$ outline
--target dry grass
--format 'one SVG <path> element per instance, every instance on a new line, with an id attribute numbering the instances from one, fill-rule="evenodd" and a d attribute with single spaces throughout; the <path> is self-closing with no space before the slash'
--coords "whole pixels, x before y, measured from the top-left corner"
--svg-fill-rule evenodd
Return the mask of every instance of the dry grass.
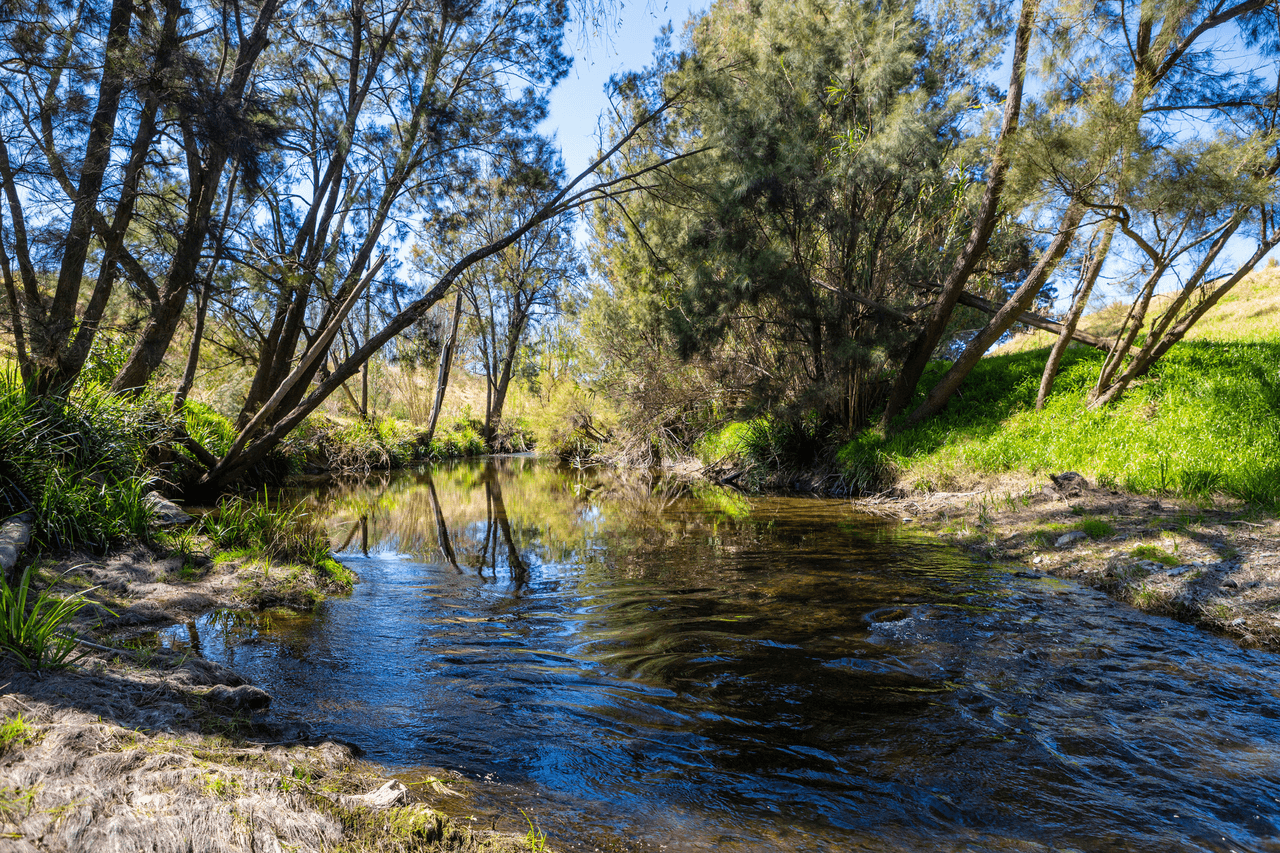
<path id="1" fill-rule="evenodd" d="M 1257 270 L 1239 283 L 1189 331 L 1186 340 L 1230 341 L 1272 339 L 1280 335 L 1280 265 Z M 1129 308 L 1128 302 L 1114 302 L 1082 318 L 1081 329 L 1105 339 L 1115 339 Z M 1052 333 L 1038 330 L 1015 336 L 1007 343 L 993 350 L 991 354 L 1006 354 L 1050 347 L 1056 336 Z M 1150 319 L 1155 320 L 1173 297 L 1156 296 L 1148 313 Z"/>

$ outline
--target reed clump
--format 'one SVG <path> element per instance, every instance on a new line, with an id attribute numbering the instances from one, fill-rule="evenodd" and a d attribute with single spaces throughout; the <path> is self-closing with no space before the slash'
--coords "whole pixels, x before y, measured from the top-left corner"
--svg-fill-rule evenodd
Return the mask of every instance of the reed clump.
<path id="1" fill-rule="evenodd" d="M 79 386 L 65 397 L 37 397 L 30 394 L 13 372 L 0 377 L 0 519 L 29 511 L 34 516 L 33 541 L 37 548 L 66 548 L 76 545 L 102 550 L 115 540 L 145 535 L 151 516 L 143 500 L 155 482 L 147 452 L 164 436 L 168 425 L 153 404 L 115 395 L 92 383 Z"/>

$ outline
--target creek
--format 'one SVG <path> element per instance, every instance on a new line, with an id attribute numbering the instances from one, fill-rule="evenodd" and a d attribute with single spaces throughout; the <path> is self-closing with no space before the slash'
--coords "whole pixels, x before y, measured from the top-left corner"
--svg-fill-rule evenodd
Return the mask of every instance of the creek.
<path id="1" fill-rule="evenodd" d="M 524 809 L 562 850 L 870 851 L 1029 850 L 1130 851 L 1280 851 L 1280 659 L 1126 607 L 1078 585 L 976 563 L 954 549 L 886 520 L 857 514 L 846 501 L 790 497 L 746 498 L 734 492 L 606 471 L 566 469 L 525 457 L 446 464 L 316 491 L 307 498 L 332 535 L 335 551 L 362 578 L 351 597 L 326 601 L 310 617 L 245 623 L 209 617 L 195 626 L 200 653 L 234 667 L 275 696 L 273 711 L 362 746 L 369 758 L 410 782 L 451 775 L 478 823 Z"/>

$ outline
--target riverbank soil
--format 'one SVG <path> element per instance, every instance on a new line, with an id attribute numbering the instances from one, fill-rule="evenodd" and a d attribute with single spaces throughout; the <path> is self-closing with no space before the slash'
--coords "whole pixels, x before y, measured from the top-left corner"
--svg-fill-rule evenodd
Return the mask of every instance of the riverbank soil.
<path id="1" fill-rule="evenodd" d="M 320 580 L 305 570 L 262 566 L 250 560 L 214 561 L 192 552 L 160 557 L 141 545 L 100 560 L 81 555 L 35 568 L 61 594 L 81 590 L 92 600 L 71 626 L 89 655 L 67 670 L 31 674 L 0 657 L 0 850 L 102 853 L 250 853 L 297 851 L 528 851 L 528 839 L 471 827 L 469 820 L 448 818 L 429 804 L 427 795 L 454 794 L 438 781 L 410 789 L 360 762 L 352 746 L 312 736 L 302 727 L 272 718 L 269 695 L 223 666 L 156 644 L 154 631 L 217 607 L 244 607 L 247 602 L 313 601 Z"/>
<path id="2" fill-rule="evenodd" d="M 1223 502 L 1207 506 L 1173 498 L 1133 495 L 1098 487 L 1078 474 L 1068 472 L 1046 479 L 1012 474 L 975 483 L 969 492 L 913 493 L 900 489 L 883 495 L 855 500 L 855 507 L 874 514 L 892 516 L 963 546 L 979 558 L 1027 571 L 1073 580 L 1105 592 L 1144 611 L 1190 622 L 1237 640 L 1243 646 L 1280 651 L 1280 521 L 1243 505 Z"/>

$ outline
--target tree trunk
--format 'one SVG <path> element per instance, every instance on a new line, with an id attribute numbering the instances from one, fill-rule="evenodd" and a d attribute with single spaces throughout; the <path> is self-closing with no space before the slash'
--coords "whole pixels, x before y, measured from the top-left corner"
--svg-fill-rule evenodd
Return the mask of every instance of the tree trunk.
<path id="1" fill-rule="evenodd" d="M 188 169 L 190 198 L 188 202 L 187 219 L 175 253 L 170 263 L 159 305 L 152 313 L 128 360 L 111 384 L 114 390 L 140 390 L 149 380 L 163 359 L 177 327 L 196 273 L 203 247 L 211 225 L 211 213 L 229 156 L 228 150 L 222 144 L 211 144 L 207 161 L 198 170 L 199 156 L 193 152 L 198 144 L 189 117 L 183 123 L 183 144 L 191 156 Z M 269 42 L 268 31 L 281 0 L 265 0 L 259 8 L 252 31 L 242 40 L 235 59 L 234 70 L 222 97 L 237 104 L 243 100 L 254 66 Z"/>
<path id="2" fill-rule="evenodd" d="M 29 387 L 35 378 L 29 359 L 26 347 L 22 306 L 13 277 L 11 266 L 4 238 L 4 222 L 3 209 L 0 207 L 0 275 L 3 275 L 6 298 L 9 306 L 16 354 L 20 371 L 24 384 Z"/>
<path id="3" fill-rule="evenodd" d="M 463 299 L 463 295 L 460 288 L 453 309 L 450 333 L 440 355 L 435 393 L 426 433 L 426 440 L 428 445 L 433 438 L 448 383 L 455 348 L 460 326 Z"/>
<path id="4" fill-rule="evenodd" d="M 1073 303 L 1061 333 L 1055 343 L 1046 362 L 1038 392 L 1036 404 L 1036 411 L 1043 410 L 1056 378 L 1063 357 L 1076 332 L 1077 327 L 1089 300 L 1093 288 L 1108 254 L 1114 231 L 1114 223 L 1108 223 L 1104 228 L 1100 245 L 1090 258 L 1082 277 L 1079 291 Z"/>
<path id="5" fill-rule="evenodd" d="M 181 411 L 193 385 L 198 364 L 200 350 L 210 293 L 210 287 L 207 281 L 197 294 L 197 307 L 191 342 L 183 376 L 178 387 L 175 392 L 173 407 L 175 412 Z"/>
<path id="6" fill-rule="evenodd" d="M 500 363 L 497 379 L 493 386 L 493 394 L 486 417 L 486 440 L 492 442 L 501 418 L 514 366 L 514 360 L 524 328 L 528 320 L 528 314 L 521 314 L 510 329 L 506 348 Z"/>
<path id="7" fill-rule="evenodd" d="M 128 65 L 128 47 L 134 4 L 129 0 L 113 0 L 107 29 L 102 76 L 98 86 L 98 100 L 91 123 L 79 175 L 79 183 L 72 199 L 73 206 L 66 236 L 61 248 L 62 258 L 54 295 L 44 322 L 29 329 L 31 354 L 40 375 L 36 379 L 37 392 L 44 394 L 67 388 L 76 377 L 63 375 L 59 368 L 60 357 L 75 328 L 78 302 L 86 263 L 93 234 L 93 222 L 106 171 L 111 159 L 111 145 Z"/>
<path id="8" fill-rule="evenodd" d="M 907 426 L 915 425 L 941 411 L 948 401 L 985 353 L 1016 321 L 1018 316 L 1032 304 L 1049 276 L 1069 247 L 1084 212 L 1083 206 L 1073 201 L 1064 213 L 1057 235 L 1036 266 L 1018 290 L 968 344 L 952 366 L 929 392 L 924 402 L 911 413 L 906 422 Z"/>
<path id="9" fill-rule="evenodd" d="M 192 338 L 182 379 L 175 393 L 173 407 L 175 412 L 181 411 L 194 383 L 202 340 L 208 305 L 211 297 L 214 278 L 223 253 L 223 241 L 227 222 L 230 216 L 239 170 L 233 166 L 226 196 L 226 202 L 213 256 L 196 296 L 197 306 Z"/>
<path id="10" fill-rule="evenodd" d="M 1038 7 L 1038 0 L 1023 0 L 1015 38 L 1009 89 L 1006 99 L 1001 129 L 992 158 L 987 184 L 976 220 L 966 243 L 944 281 L 941 295 L 922 332 L 911 344 L 906 358 L 894 382 L 881 421 L 881 431 L 886 433 L 892 428 L 892 422 L 908 405 L 935 349 L 941 341 L 958 299 L 987 247 L 999 217 L 999 204 L 1005 184 L 1013 135 L 1018 127 L 1031 34 Z"/>
<path id="11" fill-rule="evenodd" d="M 1181 319 L 1176 319 L 1192 293 L 1204 279 L 1210 267 L 1227 244 L 1243 215 L 1238 213 L 1236 223 L 1217 238 L 1206 255 L 1180 292 L 1153 327 L 1145 343 L 1120 376 L 1104 386 L 1097 386 L 1088 407 L 1094 409 L 1107 405 L 1119 398 L 1134 380 L 1146 374 L 1151 368 L 1171 347 L 1182 339 L 1190 328 L 1246 275 L 1280 242 L 1280 235 L 1276 234 L 1260 241 L 1252 256 L 1239 266 L 1233 274 L 1207 294 L 1196 306 Z M 1279 157 L 1270 172 L 1274 174 L 1280 164 Z"/>

